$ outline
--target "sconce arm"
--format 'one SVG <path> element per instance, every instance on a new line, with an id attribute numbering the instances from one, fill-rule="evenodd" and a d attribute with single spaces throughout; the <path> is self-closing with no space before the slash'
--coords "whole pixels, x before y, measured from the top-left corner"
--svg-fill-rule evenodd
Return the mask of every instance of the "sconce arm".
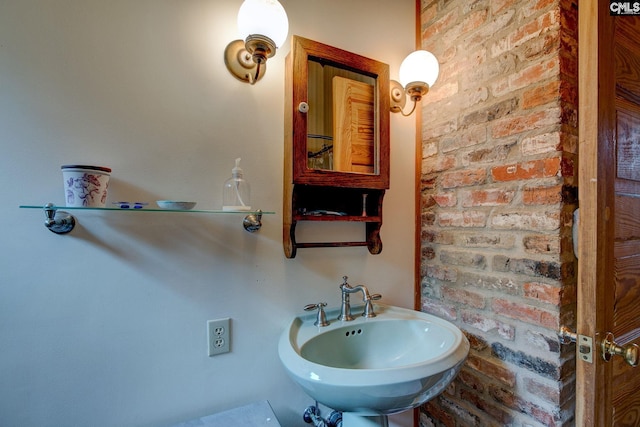
<path id="1" fill-rule="evenodd" d="M 423 82 L 411 82 L 404 88 L 398 81 L 392 80 L 390 82 L 390 111 L 394 113 L 400 113 L 406 117 L 411 115 L 416 110 L 417 104 L 423 96 L 427 94 L 429 90 L 429 86 Z M 413 107 L 410 112 L 406 113 L 403 111 L 406 103 L 407 95 L 413 102 Z"/>

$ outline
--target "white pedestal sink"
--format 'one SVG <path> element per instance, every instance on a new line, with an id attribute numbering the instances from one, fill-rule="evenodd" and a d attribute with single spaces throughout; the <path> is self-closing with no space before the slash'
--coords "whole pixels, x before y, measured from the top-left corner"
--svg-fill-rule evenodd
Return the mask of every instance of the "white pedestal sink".
<path id="1" fill-rule="evenodd" d="M 314 325 L 317 316 L 311 314 L 295 317 L 283 333 L 279 342 L 279 356 L 288 373 L 304 390 L 312 398 L 330 408 L 343 412 L 343 427 L 387 426 L 387 415 L 404 411 L 418 406 L 442 392 L 457 374 L 469 351 L 469 342 L 459 329 L 451 323 L 432 315 L 413 310 L 375 303 L 376 318 L 357 317 L 352 321 L 346 322 L 335 320 L 338 316 L 338 309 L 326 311 L 330 326 L 320 327 Z M 361 308 L 353 307 L 351 313 L 358 313 Z"/>

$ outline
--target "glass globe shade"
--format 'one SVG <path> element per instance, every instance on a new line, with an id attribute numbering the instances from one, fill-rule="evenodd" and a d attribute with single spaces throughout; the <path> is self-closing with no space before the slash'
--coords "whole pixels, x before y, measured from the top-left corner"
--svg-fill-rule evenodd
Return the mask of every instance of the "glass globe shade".
<path id="1" fill-rule="evenodd" d="M 250 35 L 262 35 L 268 37 L 275 43 L 276 47 L 280 47 L 285 41 L 288 33 L 288 20 L 286 12 L 281 4 L 276 0 L 245 0 L 241 6 L 238 13 L 238 28 L 240 32 L 240 36 L 244 40 Z"/>
<path id="2" fill-rule="evenodd" d="M 430 87 L 434 84 L 438 77 L 439 73 L 439 65 L 436 57 L 430 52 L 423 50 L 417 50 L 408 55 L 403 61 L 400 66 L 399 73 L 399 81 L 402 86 L 406 88 L 409 83 L 416 82 L 424 82 Z"/>

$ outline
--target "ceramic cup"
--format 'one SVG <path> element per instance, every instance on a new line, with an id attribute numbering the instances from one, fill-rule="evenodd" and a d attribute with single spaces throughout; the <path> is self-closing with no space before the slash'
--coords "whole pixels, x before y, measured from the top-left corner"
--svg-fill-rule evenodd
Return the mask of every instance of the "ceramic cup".
<path id="1" fill-rule="evenodd" d="M 65 165 L 61 167 L 63 175 L 66 206 L 71 207 L 105 207 L 110 176 L 111 169 L 106 167 L 85 165 Z"/>

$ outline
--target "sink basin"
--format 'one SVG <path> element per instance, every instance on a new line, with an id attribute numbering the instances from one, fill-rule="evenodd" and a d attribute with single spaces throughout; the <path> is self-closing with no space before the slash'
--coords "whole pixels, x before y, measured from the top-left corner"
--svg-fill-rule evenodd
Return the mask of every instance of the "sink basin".
<path id="1" fill-rule="evenodd" d="M 413 310 L 375 303 L 376 318 L 358 317 L 349 323 L 333 319 L 328 327 L 314 326 L 315 314 L 295 317 L 282 335 L 279 344 L 279 356 L 287 372 L 304 390 L 313 399 L 337 411 L 366 415 L 386 415 L 401 412 L 418 406 L 442 392 L 457 374 L 469 351 L 469 343 L 460 330 L 451 323 L 432 315 Z M 327 319 L 338 318 L 339 309 L 327 311 Z M 361 307 L 352 307 L 352 314 L 360 313 Z"/>

